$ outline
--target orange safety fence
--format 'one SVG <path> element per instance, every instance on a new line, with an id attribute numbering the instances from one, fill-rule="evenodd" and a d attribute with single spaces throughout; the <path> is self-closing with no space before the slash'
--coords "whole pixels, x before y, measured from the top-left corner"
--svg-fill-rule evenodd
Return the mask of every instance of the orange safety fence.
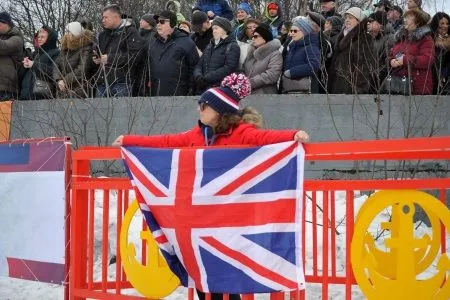
<path id="1" fill-rule="evenodd" d="M 129 193 L 132 189 L 129 178 L 95 178 L 91 176 L 91 161 L 112 161 L 121 159 L 120 149 L 116 148 L 85 147 L 72 153 L 72 194 L 71 227 L 70 282 L 69 288 L 70 299 L 75 300 L 88 299 L 145 299 L 144 297 L 125 295 L 125 290 L 132 288 L 123 269 L 119 251 L 119 237 L 124 214 L 132 200 Z M 333 285 L 339 285 L 346 299 L 352 299 L 352 289 L 356 283 L 352 270 L 350 258 L 351 241 L 353 236 L 355 215 L 355 197 L 360 191 L 412 189 L 416 190 L 437 191 L 440 201 L 446 204 L 446 193 L 450 187 L 450 178 L 434 178 L 350 180 L 305 180 L 302 223 L 302 253 L 306 282 L 320 284 L 321 299 L 330 299 L 329 289 Z M 434 137 L 429 138 L 321 143 L 305 145 L 306 161 L 412 161 L 423 160 L 444 161 L 450 159 L 450 137 Z M 345 246 L 345 265 L 339 266 L 337 260 L 338 244 L 336 230 L 337 226 L 335 196 L 337 191 L 345 192 L 345 208 L 346 214 L 345 227 L 340 234 Z M 112 239 L 115 243 L 116 253 L 116 262 L 114 270 L 108 268 L 110 256 L 109 244 Z M 96 192 L 102 194 L 103 206 L 100 220 L 96 219 L 95 208 Z M 101 278 L 95 278 L 94 261 L 95 256 L 101 256 Z M 117 220 L 117 228 L 110 228 L 110 205 L 115 205 L 114 209 Z M 290 293 L 290 299 L 307 299 L 308 290 Z M 96 234 L 101 234 L 101 253 L 95 253 L 94 240 Z M 440 243 L 442 253 L 446 252 L 446 232 L 442 229 Z M 146 245 L 142 241 L 142 263 L 146 262 Z M 306 223 L 310 224 L 312 239 L 306 239 Z M 270 299 L 284 299 L 284 293 L 273 293 Z M 94 231 L 96 222 L 102 222 L 102 233 Z M 312 249 L 312 259 L 306 259 L 306 249 Z M 117 193 L 117 201 L 110 201 L 110 192 Z M 254 295 L 243 295 L 244 300 L 254 299 Z M 193 299 L 194 291 L 189 289 L 188 298 Z M 319 226 L 329 230 L 318 230 Z"/>
<path id="2" fill-rule="evenodd" d="M 12 101 L 3 101 L 5 102 L 0 102 L 0 142 L 8 141 L 10 136 L 11 113 L 12 107 Z"/>

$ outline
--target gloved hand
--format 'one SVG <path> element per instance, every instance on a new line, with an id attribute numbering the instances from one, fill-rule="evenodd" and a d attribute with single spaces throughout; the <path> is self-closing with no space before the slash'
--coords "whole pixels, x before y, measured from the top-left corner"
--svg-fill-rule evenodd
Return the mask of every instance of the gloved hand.
<path id="1" fill-rule="evenodd" d="M 288 78 L 291 78 L 290 70 L 286 70 L 284 73 L 284 76 Z"/>
<path id="2" fill-rule="evenodd" d="M 201 90 L 205 89 L 208 85 L 208 81 L 207 83 L 204 78 L 202 77 L 204 76 L 199 76 L 196 80 L 196 84 L 198 88 L 199 89 Z"/>

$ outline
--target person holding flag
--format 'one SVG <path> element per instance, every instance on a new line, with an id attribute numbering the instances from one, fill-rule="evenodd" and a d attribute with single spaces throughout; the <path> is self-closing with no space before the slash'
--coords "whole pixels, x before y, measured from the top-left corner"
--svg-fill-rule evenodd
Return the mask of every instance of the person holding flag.
<path id="1" fill-rule="evenodd" d="M 200 119 L 197 126 L 186 132 L 174 134 L 153 136 L 131 135 L 121 135 L 113 142 L 113 146 L 135 146 L 159 148 L 164 148 L 218 146 L 237 146 L 241 145 L 262 146 L 270 144 L 292 141 L 305 143 L 309 141 L 309 136 L 304 130 L 262 130 L 262 117 L 254 108 L 246 107 L 240 110 L 239 105 L 240 101 L 250 94 L 251 90 L 249 79 L 243 74 L 232 73 L 223 79 L 221 86 L 211 88 L 204 92 L 198 101 L 199 107 Z M 202 286 L 196 281 L 197 292 L 200 300 L 205 300 L 205 293 L 201 292 Z M 214 292 L 210 295 L 212 300 L 223 300 L 223 294 Z M 239 293 L 229 293 L 229 300 L 240 300 Z M 183 272 L 174 271 L 182 282 Z M 154 218 L 150 215 L 149 219 Z"/>

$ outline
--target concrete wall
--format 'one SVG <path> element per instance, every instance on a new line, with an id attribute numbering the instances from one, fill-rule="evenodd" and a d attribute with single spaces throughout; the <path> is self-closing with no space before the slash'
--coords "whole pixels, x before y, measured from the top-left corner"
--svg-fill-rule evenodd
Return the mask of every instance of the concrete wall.
<path id="1" fill-rule="evenodd" d="M 344 140 L 361 140 L 381 138 L 398 138 L 418 136 L 450 135 L 449 125 L 450 113 L 450 97 L 427 96 L 407 97 L 382 95 L 380 105 L 383 114 L 379 115 L 379 108 L 372 95 L 267 95 L 265 96 L 251 96 L 243 101 L 242 105 L 251 105 L 264 115 L 266 128 L 300 128 L 309 132 L 313 142 Z M 161 97 L 159 98 L 135 98 L 70 100 L 66 99 L 43 101 L 16 101 L 13 106 L 11 139 L 38 137 L 59 136 L 67 135 L 71 137 L 75 147 L 82 145 L 109 145 L 118 135 L 126 133 L 154 134 L 185 131 L 197 123 L 196 97 Z M 384 163 L 375 166 L 372 162 L 354 163 L 332 163 L 320 164 L 311 162 L 306 165 L 307 177 L 337 177 L 366 176 L 371 177 L 376 169 L 379 177 L 386 175 L 377 171 L 388 169 L 395 172 L 396 164 L 385 167 Z M 429 163 L 421 163 L 419 169 L 447 174 L 448 165 Z"/>

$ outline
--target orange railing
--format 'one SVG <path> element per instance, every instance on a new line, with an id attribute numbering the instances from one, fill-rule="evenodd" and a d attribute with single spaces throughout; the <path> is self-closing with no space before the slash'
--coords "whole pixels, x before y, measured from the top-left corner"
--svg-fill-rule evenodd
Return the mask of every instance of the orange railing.
<path id="1" fill-rule="evenodd" d="M 85 299 L 144 299 L 143 297 L 124 295 L 124 290 L 132 288 L 123 270 L 119 253 L 119 234 L 123 216 L 130 202 L 129 193 L 131 186 L 128 178 L 95 178 L 90 176 L 90 162 L 101 160 L 120 160 L 120 149 L 91 147 L 72 152 L 72 189 L 70 279 L 70 299 L 76 300 Z M 328 299 L 330 285 L 340 285 L 347 300 L 352 298 L 352 288 L 356 283 L 352 273 L 350 258 L 350 245 L 354 227 L 354 209 L 355 191 L 369 191 L 387 189 L 413 189 L 438 191 L 441 202 L 446 203 L 446 192 L 450 187 L 450 178 L 436 178 L 413 179 L 329 180 L 304 180 L 305 199 L 303 203 L 303 224 L 310 224 L 312 239 L 306 239 L 306 226 L 303 226 L 302 247 L 305 273 L 307 283 L 319 283 L 323 299 Z M 374 160 L 401 161 L 432 160 L 450 160 L 450 137 L 436 137 L 399 140 L 387 140 L 348 142 L 322 143 L 305 145 L 306 161 L 370 161 Z M 345 266 L 338 266 L 337 255 L 338 244 L 336 230 L 337 226 L 335 199 L 336 191 L 343 191 L 346 200 L 345 205 L 346 215 L 344 232 L 339 232 L 345 244 Z M 115 208 L 117 216 L 117 226 L 113 232 L 109 231 L 110 191 L 117 191 L 117 203 Z M 108 269 L 109 258 L 108 245 L 112 235 L 116 235 L 116 263 L 114 271 Z M 94 253 L 94 222 L 102 222 L 102 238 L 101 253 Z M 96 220 L 94 212 L 95 190 L 103 193 L 103 211 L 101 220 Z M 96 254 L 101 256 L 101 278 L 94 278 L 94 258 Z M 291 299 L 308 299 L 307 291 L 291 292 Z M 445 253 L 445 229 L 441 237 L 441 249 Z M 271 299 L 284 299 L 284 295 L 280 293 L 271 294 Z M 306 258 L 306 249 L 312 249 L 312 259 Z M 144 243 L 142 249 L 142 261 L 146 260 L 145 255 L 146 251 Z M 244 300 L 253 299 L 253 295 L 243 295 Z M 193 292 L 191 288 L 188 292 L 188 298 L 193 299 Z M 328 230 L 318 230 L 319 226 Z M 306 205 L 310 205 L 309 212 Z"/>

